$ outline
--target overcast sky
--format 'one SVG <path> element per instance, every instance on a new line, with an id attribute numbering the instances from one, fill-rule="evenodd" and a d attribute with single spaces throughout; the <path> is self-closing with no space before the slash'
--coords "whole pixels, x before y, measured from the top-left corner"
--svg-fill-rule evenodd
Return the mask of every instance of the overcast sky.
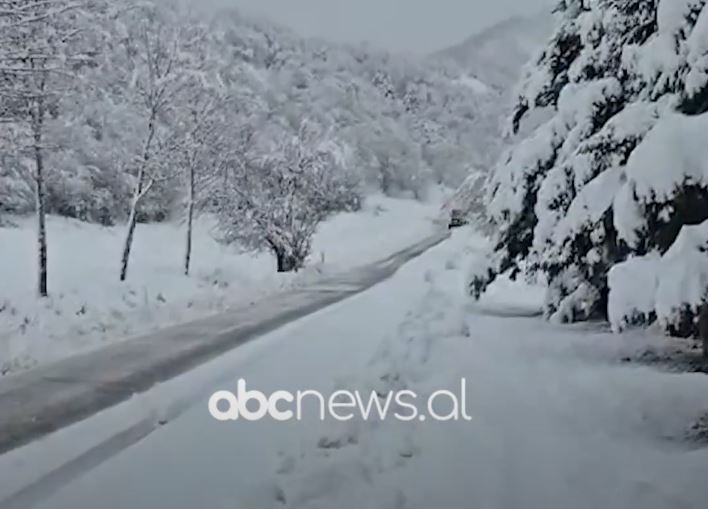
<path id="1" fill-rule="evenodd" d="M 262 15 L 284 25 L 288 25 L 304 35 L 322 37 L 333 40 L 349 42 L 369 41 L 377 46 L 399 51 L 426 53 L 452 45 L 496 22 L 516 14 L 536 12 L 544 7 L 552 4 L 554 0 L 217 0 L 223 3 L 239 6 L 245 11 Z"/>

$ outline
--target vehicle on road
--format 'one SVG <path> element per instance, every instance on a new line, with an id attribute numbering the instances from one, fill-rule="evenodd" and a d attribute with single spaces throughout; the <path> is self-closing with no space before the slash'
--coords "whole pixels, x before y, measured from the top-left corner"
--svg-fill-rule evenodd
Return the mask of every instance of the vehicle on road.
<path id="1" fill-rule="evenodd" d="M 450 221 L 448 227 L 450 229 L 456 228 L 464 226 L 468 224 L 468 220 L 467 220 L 463 211 L 459 209 L 452 209 L 450 217 Z"/>

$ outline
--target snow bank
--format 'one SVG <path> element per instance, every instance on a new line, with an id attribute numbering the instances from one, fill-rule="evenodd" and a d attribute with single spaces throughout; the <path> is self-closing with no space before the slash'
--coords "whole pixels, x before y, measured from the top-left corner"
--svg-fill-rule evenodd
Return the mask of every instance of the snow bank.
<path id="1" fill-rule="evenodd" d="M 708 146 L 705 141 L 708 130 L 708 115 L 690 116 L 671 114 L 664 116 L 631 155 L 626 167 L 624 182 L 614 197 L 614 224 L 620 238 L 635 249 L 646 233 L 664 228 L 676 215 L 684 223 L 686 211 L 678 210 L 675 202 L 688 187 L 708 188 Z M 696 320 L 698 308 L 708 298 L 708 257 L 705 252 L 708 245 L 708 222 L 697 225 L 685 225 L 662 257 L 653 253 L 631 259 L 613 268 L 610 273 L 610 291 L 609 313 L 612 326 L 616 330 L 657 320 L 661 327 L 670 334 L 684 336 L 698 334 Z M 701 211 L 692 209 L 690 213 L 700 217 Z"/>
<path id="2" fill-rule="evenodd" d="M 443 251 L 456 249 L 465 258 L 474 257 L 478 247 L 469 237 L 457 236 L 434 252 L 438 266 L 431 265 L 419 284 L 428 288 L 424 296 L 410 302 L 410 310 L 395 335 L 384 335 L 368 366 L 342 374 L 331 390 L 350 386 L 385 394 L 389 391 L 412 390 L 419 396 L 419 410 L 425 412 L 424 400 L 440 388 L 457 393 L 462 376 L 467 380 L 466 407 L 473 421 L 433 422 L 362 421 L 313 423 L 283 451 L 270 492 L 253 492 L 252 506 L 274 508 L 285 499 L 288 507 L 308 509 L 375 507 L 420 509 L 432 507 L 595 508 L 599 507 L 702 508 L 708 492 L 700 479 L 708 473 L 706 451 L 687 452 L 676 443 L 708 402 L 706 377 L 666 374 L 646 368 L 632 368 L 617 361 L 636 338 L 556 327 L 535 319 L 507 317 L 503 319 L 469 303 L 459 291 L 459 269 L 450 269 Z"/>
<path id="3" fill-rule="evenodd" d="M 664 116 L 632 153 L 622 176 L 622 184 L 614 193 L 613 202 L 615 227 L 620 238 L 632 248 L 641 248 L 640 241 L 649 233 L 657 235 L 671 228 L 671 221 L 680 220 L 679 225 L 705 216 L 706 210 L 699 210 L 700 203 L 680 206 L 677 202 L 688 187 L 708 188 L 708 145 L 705 141 L 708 130 L 708 114 L 691 117 L 677 114 L 669 114 Z M 663 256 L 652 253 L 632 258 L 610 270 L 610 282 L 609 318 L 614 329 L 620 331 L 630 326 L 650 323 L 657 320 L 663 329 L 671 334 L 683 336 L 697 334 L 696 318 L 698 307 L 708 298 L 708 257 L 706 253 L 708 238 L 708 223 L 697 225 L 685 225 Z"/>
<path id="4" fill-rule="evenodd" d="M 611 270 L 609 280 L 610 286 L 609 315 L 614 330 L 620 331 L 630 326 L 646 324 L 657 320 L 661 327 L 670 334 L 682 336 L 697 335 L 698 327 L 696 322 L 700 306 L 708 301 L 708 220 L 700 225 L 684 226 L 675 242 L 665 255 L 661 257 L 655 254 L 634 258 L 616 266 Z"/>
<path id="5" fill-rule="evenodd" d="M 165 414 L 157 411 L 174 396 L 193 402 L 143 440 L 79 476 L 74 463 L 45 482 L 47 498 L 38 501 L 37 509 L 156 507 L 182 509 L 228 507 L 271 509 L 415 509 L 444 508 L 703 509 L 707 495 L 708 450 L 684 444 L 686 428 L 708 407 L 708 378 L 702 375 L 669 373 L 619 362 L 624 357 L 660 343 L 662 339 L 638 334 L 614 335 L 587 327 L 555 327 L 539 319 L 496 316 L 472 304 L 460 284 L 466 265 L 485 241 L 462 229 L 449 240 L 404 267 L 392 279 L 360 295 L 286 327 L 229 354 L 125 404 L 0 459 L 0 477 L 16 484 L 51 470 L 61 454 L 71 459 L 91 441 L 134 412 L 156 421 Z M 467 378 L 466 409 L 473 421 L 444 422 L 379 419 L 319 422 L 316 411 L 307 411 L 303 421 L 283 423 L 267 419 L 257 422 L 220 423 L 208 416 L 207 401 L 214 390 L 232 390 L 242 376 L 251 388 L 264 391 L 314 389 L 327 396 L 340 389 L 385 391 L 407 388 L 419 395 L 416 407 L 425 413 L 426 399 L 440 389 L 460 394 L 460 378 Z M 442 397 L 438 412 L 448 415 L 451 401 Z"/>
<path id="6" fill-rule="evenodd" d="M 283 289 L 306 284 L 326 272 L 341 271 L 375 261 L 420 240 L 430 232 L 439 211 L 438 195 L 428 204 L 375 196 L 368 200 L 360 213 L 338 215 L 323 224 L 315 238 L 310 263 L 300 274 L 276 274 L 274 261 L 269 254 L 251 255 L 220 245 L 211 238 L 209 222 L 202 220 L 195 230 L 192 277 L 183 277 L 181 268 L 185 241 L 184 229 L 178 224 L 142 225 L 138 226 L 128 282 L 123 284 L 118 281 L 119 257 L 123 228 L 107 228 L 56 217 L 49 217 L 49 270 L 50 298 L 41 301 L 34 296 L 35 248 L 33 219 L 14 220 L 18 227 L 0 228 L 2 259 L 0 266 L 0 372 L 13 371 L 60 358 L 162 327 L 192 320 L 236 306 L 241 306 Z"/>
<path id="7" fill-rule="evenodd" d="M 615 332 L 620 332 L 630 327 L 642 325 L 653 322 L 656 315 L 656 295 L 658 283 L 657 278 L 660 259 L 657 255 L 642 257 L 636 257 L 615 266 L 610 270 L 608 280 L 610 291 L 608 309 L 608 316 L 612 327 Z"/>
<path id="8" fill-rule="evenodd" d="M 481 94 L 489 94 L 495 92 L 491 87 L 480 80 L 473 75 L 469 74 L 464 74 L 453 82 L 462 86 L 467 87 L 471 89 L 476 93 Z"/>
<path id="9" fill-rule="evenodd" d="M 696 317 L 700 305 L 708 301 L 708 220 L 700 225 L 694 226 L 684 226 L 676 241 L 667 253 L 663 256 L 657 292 L 657 314 L 660 322 L 666 331 L 676 334 L 683 335 L 697 330 L 696 324 L 692 322 Z"/>

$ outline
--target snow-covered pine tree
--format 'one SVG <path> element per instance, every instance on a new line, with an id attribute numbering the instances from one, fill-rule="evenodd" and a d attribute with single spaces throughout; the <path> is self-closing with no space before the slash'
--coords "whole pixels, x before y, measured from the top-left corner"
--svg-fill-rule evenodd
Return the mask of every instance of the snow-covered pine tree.
<path id="1" fill-rule="evenodd" d="M 706 0 L 662 0 L 663 9 L 659 36 L 628 58 L 628 66 L 637 77 L 642 89 L 640 95 L 652 100 L 662 96 L 687 114 L 701 114 L 703 109 L 701 97 L 706 93 L 708 50 L 708 25 L 708 13 L 705 8 Z M 634 182 L 636 176 L 641 179 L 643 175 L 637 175 L 630 169 L 627 190 L 632 187 L 632 197 L 643 219 L 643 225 L 633 227 L 640 230 L 636 239 L 628 238 L 635 253 L 644 254 L 654 249 L 666 252 L 676 239 L 682 226 L 686 224 L 697 224 L 708 218 L 706 204 L 708 193 L 701 182 L 676 182 L 673 190 L 662 197 L 653 185 L 641 186 Z M 633 237 L 625 224 L 622 229 L 625 236 Z M 667 174 L 673 173 L 667 169 Z"/>
<path id="2" fill-rule="evenodd" d="M 477 296 L 497 274 L 523 265 L 532 272 L 541 271 L 549 284 L 545 314 L 560 321 L 571 321 L 605 313 L 607 297 L 606 273 L 610 265 L 623 254 L 607 225 L 613 222 L 605 187 L 615 182 L 608 177 L 592 182 L 607 170 L 621 167 L 638 142 L 652 125 L 652 107 L 624 109 L 637 99 L 633 80 L 623 70 L 623 51 L 626 46 L 644 43 L 656 30 L 656 0 L 599 0 L 595 2 L 562 2 L 559 7 L 561 18 L 559 25 L 547 48 L 535 64 L 529 67 L 519 89 L 519 98 L 512 120 L 514 131 L 532 108 L 555 107 L 556 115 L 524 141 L 500 164 L 491 180 L 490 210 L 501 231 L 494 268 L 473 278 L 472 289 Z M 588 200 L 588 193 L 601 193 Z"/>
<path id="3" fill-rule="evenodd" d="M 641 94 L 634 77 L 624 69 L 623 56 L 626 48 L 644 44 L 656 31 L 656 0 L 599 0 L 583 13 L 583 48 L 569 70 L 570 87 L 578 86 L 588 90 L 599 87 L 604 92 L 601 101 L 595 98 L 586 105 L 592 112 L 585 136 L 566 157 L 560 159 L 547 175 L 539 189 L 536 210 L 538 224 L 534 233 L 533 258 L 549 283 L 546 305 L 546 315 L 558 321 L 573 321 L 606 316 L 608 296 L 607 273 L 612 265 L 626 256 L 626 249 L 618 241 L 614 230 L 611 198 L 620 184 L 623 168 L 632 152 L 658 119 L 661 107 L 651 101 L 640 102 Z"/>
<path id="4" fill-rule="evenodd" d="M 513 276 L 517 274 L 519 264 L 528 258 L 533 244 L 533 236 L 538 220 L 535 210 L 538 198 L 538 190 L 546 174 L 554 167 L 565 144 L 571 145 L 565 152 L 571 151 L 582 135 L 571 136 L 571 131 L 576 128 L 582 129 L 579 118 L 584 112 L 578 111 L 577 106 L 580 102 L 576 96 L 582 91 L 577 87 L 570 88 L 562 101 L 561 92 L 568 85 L 571 66 L 583 49 L 584 41 L 582 36 L 583 20 L 586 16 L 586 6 L 580 1 L 563 1 L 556 8 L 559 20 L 557 27 L 549 42 L 538 58 L 525 69 L 524 76 L 518 88 L 518 97 L 511 120 L 514 133 L 519 130 L 521 120 L 534 108 L 554 108 L 558 112 L 552 119 L 537 129 L 532 135 L 505 154 L 493 171 L 488 184 L 488 214 L 498 232 L 497 244 L 494 255 L 488 261 L 473 269 L 470 287 L 473 295 L 478 298 L 499 274 L 513 270 Z M 591 96 L 583 102 L 593 101 Z"/>
<path id="5" fill-rule="evenodd" d="M 619 237 L 632 251 L 633 257 L 614 268 L 610 274 L 610 317 L 615 329 L 657 320 L 668 334 L 680 336 L 696 336 L 700 334 L 699 319 L 700 309 L 708 300 L 708 260 L 705 255 L 708 245 L 708 158 L 705 143 L 708 121 L 704 105 L 708 75 L 708 10 L 705 0 L 662 0 L 658 13 L 659 35 L 627 57 L 628 64 L 641 81 L 644 95 L 652 98 L 662 95 L 687 116 L 672 112 L 665 114 L 643 143 L 633 152 L 627 165 L 624 181 L 614 201 L 614 221 Z M 637 288 L 637 281 L 643 281 L 643 287 Z"/>
<path id="6" fill-rule="evenodd" d="M 470 286 L 476 296 L 501 272 L 522 269 L 541 274 L 549 285 L 546 303 L 546 315 L 560 321 L 581 320 L 608 313 L 616 329 L 658 318 L 670 334 L 697 335 L 699 310 L 708 298 L 708 261 L 703 254 L 708 247 L 708 166 L 700 137 L 708 130 L 704 102 L 708 80 L 708 14 L 705 0 L 599 0 L 577 4 L 561 3 L 561 21 L 549 47 L 528 70 L 520 88 L 520 98 L 512 122 L 515 130 L 530 108 L 551 106 L 556 109 L 554 117 L 514 148 L 496 169 L 489 183 L 489 210 L 500 231 L 498 247 L 488 261 L 475 268 Z M 675 113 L 679 110 L 699 115 L 694 119 Z M 576 50 L 558 41 L 576 41 Z"/>

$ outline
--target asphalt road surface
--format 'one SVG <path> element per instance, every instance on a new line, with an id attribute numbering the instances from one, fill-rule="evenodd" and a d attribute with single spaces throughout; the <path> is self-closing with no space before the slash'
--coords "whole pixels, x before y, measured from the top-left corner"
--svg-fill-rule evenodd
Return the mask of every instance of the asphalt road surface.
<path id="1" fill-rule="evenodd" d="M 364 291 L 389 278 L 403 265 L 448 238 L 447 232 L 440 232 L 383 260 L 337 276 L 328 277 L 310 286 L 277 295 L 245 308 L 237 309 L 207 319 L 165 329 L 147 336 L 123 342 L 0 380 L 0 455 L 88 417 L 146 391 L 158 383 L 168 380 L 279 327 Z"/>

